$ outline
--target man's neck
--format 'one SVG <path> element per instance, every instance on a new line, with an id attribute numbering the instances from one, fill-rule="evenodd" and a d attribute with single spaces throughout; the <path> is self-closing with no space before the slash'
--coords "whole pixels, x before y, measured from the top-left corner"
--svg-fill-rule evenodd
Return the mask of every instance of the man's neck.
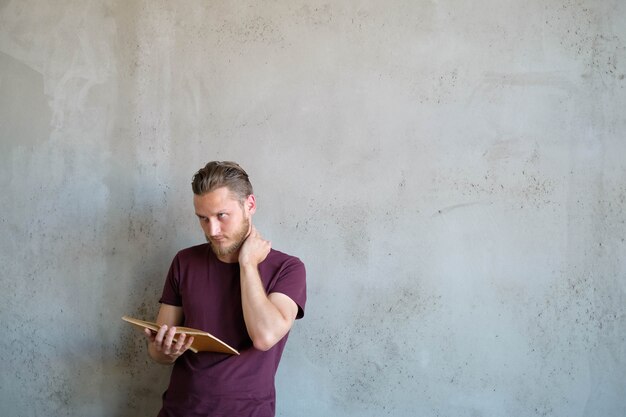
<path id="1" fill-rule="evenodd" d="M 224 263 L 238 263 L 239 257 L 239 250 L 237 250 L 237 251 L 231 254 L 227 255 L 218 255 L 214 253 L 216 255 L 217 259 Z"/>

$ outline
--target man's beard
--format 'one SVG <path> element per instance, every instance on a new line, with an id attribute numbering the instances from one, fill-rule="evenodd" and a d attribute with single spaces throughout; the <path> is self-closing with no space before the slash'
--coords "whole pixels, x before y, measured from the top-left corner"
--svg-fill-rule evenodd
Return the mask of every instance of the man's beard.
<path id="1" fill-rule="evenodd" d="M 206 240 L 210 245 L 214 253 L 219 257 L 228 256 L 238 251 L 247 237 L 250 227 L 250 222 L 249 218 L 244 218 L 241 225 L 240 229 L 235 232 L 229 239 L 235 242 L 229 246 L 224 247 L 214 243 L 209 236 L 205 236 Z"/>

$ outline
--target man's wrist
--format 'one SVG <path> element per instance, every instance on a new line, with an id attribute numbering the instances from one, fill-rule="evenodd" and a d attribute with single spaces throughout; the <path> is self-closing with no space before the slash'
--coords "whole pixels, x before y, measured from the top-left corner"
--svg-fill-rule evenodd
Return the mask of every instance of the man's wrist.
<path id="1" fill-rule="evenodd" d="M 240 262 L 240 269 L 246 274 L 253 272 L 256 272 L 258 269 L 258 264 L 254 263 L 255 262 L 243 261 L 245 262 Z"/>

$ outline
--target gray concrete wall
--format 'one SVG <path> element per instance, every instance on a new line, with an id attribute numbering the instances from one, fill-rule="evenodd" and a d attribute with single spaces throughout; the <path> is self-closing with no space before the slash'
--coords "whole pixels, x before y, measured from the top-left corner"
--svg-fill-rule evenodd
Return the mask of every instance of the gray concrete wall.
<path id="1" fill-rule="evenodd" d="M 153 318 L 166 271 L 176 250 L 203 241 L 192 211 L 189 182 L 193 172 L 209 159 L 238 160 L 250 173 L 258 195 L 257 225 L 275 247 L 300 256 L 308 266 L 309 299 L 306 318 L 295 325 L 277 377 L 279 416 L 580 416 L 626 416 L 626 212 L 626 79 L 626 3 L 618 0 L 317 2 L 305 1 L 236 2 L 222 1 L 5 1 L 0 1 L 0 185 L 2 193 L 0 260 L 2 266 L 0 407 L 2 416 L 154 416 L 168 377 L 168 369 L 148 362 L 141 337 L 120 321 L 122 314 Z"/>

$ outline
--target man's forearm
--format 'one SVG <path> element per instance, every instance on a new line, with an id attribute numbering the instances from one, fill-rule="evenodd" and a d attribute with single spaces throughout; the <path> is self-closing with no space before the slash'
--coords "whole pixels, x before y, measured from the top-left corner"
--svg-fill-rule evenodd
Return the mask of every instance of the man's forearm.
<path id="1" fill-rule="evenodd" d="M 240 272 L 243 314 L 248 333 L 256 349 L 266 351 L 275 345 L 290 329 L 293 319 L 282 314 L 280 310 L 271 301 L 268 297 L 263 286 L 259 274 L 257 265 L 246 265 L 240 264 Z"/>

